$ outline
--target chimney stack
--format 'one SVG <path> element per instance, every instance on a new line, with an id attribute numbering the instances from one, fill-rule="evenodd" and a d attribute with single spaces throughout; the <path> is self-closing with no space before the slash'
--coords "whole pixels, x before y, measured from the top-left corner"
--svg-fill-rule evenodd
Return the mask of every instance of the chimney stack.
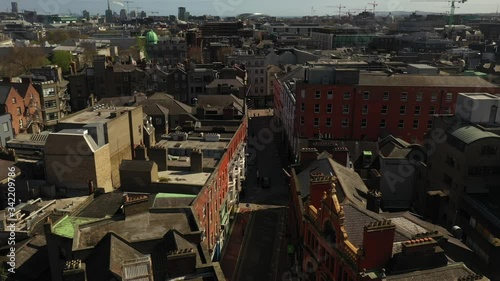
<path id="1" fill-rule="evenodd" d="M 300 151 L 300 169 L 302 170 L 306 168 L 310 164 L 316 160 L 319 154 L 318 155 L 318 150 L 315 148 L 302 148 Z"/>
<path id="2" fill-rule="evenodd" d="M 86 270 L 85 262 L 84 264 L 81 260 L 71 260 L 66 262 L 63 272 L 63 281 L 87 281 Z"/>
<path id="3" fill-rule="evenodd" d="M 382 221 L 375 221 L 370 223 L 364 227 L 363 242 L 362 246 L 363 250 L 363 255 L 361 267 L 369 270 L 383 268 L 391 258 L 392 254 L 396 226 L 389 220 L 384 220 Z"/>
<path id="4" fill-rule="evenodd" d="M 367 209 L 373 212 L 378 213 L 380 212 L 381 203 L 382 199 L 382 195 L 380 191 L 376 190 L 372 189 L 374 190 L 370 190 L 367 194 Z"/>
<path id="5" fill-rule="evenodd" d="M 191 172 L 195 173 L 199 173 L 203 172 L 203 152 L 199 149 L 193 149 L 191 152 L 190 156 L 191 166 Z"/>

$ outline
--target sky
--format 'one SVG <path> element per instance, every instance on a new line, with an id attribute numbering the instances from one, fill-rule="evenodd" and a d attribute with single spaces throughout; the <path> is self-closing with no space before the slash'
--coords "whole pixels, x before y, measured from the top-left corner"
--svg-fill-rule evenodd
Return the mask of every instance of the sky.
<path id="1" fill-rule="evenodd" d="M 347 6 L 341 10 L 346 13 L 348 9 L 373 9 L 373 6 L 368 4 L 371 0 L 352 0 L 346 1 L 330 0 L 218 0 L 133 0 L 129 5 L 129 10 L 142 10 L 149 14 L 156 11 L 161 15 L 177 15 L 177 7 L 183 6 L 193 15 L 234 16 L 238 14 L 259 12 L 273 16 L 293 16 L 320 15 L 338 15 L 340 9 L 332 6 Z M 34 10 L 41 14 L 69 14 L 69 11 L 79 15 L 85 9 L 94 14 L 103 14 L 107 7 L 107 0 L 18 0 L 19 10 Z M 385 0 L 379 2 L 375 9 L 380 12 L 385 11 L 421 11 L 443 13 L 450 11 L 450 3 L 446 0 Z M 470 0 L 465 3 L 455 4 L 459 7 L 455 13 L 489 13 L 498 11 L 500 0 Z M 110 0 L 112 10 L 117 12 L 128 5 L 122 0 Z M 1 0 L 0 5 L 0 11 L 10 11 L 10 0 Z"/>

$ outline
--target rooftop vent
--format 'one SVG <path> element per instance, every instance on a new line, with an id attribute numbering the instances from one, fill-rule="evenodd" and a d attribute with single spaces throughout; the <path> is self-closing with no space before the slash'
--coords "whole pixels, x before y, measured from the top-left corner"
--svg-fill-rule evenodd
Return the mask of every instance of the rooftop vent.
<path id="1" fill-rule="evenodd" d="M 213 133 L 208 133 L 204 135 L 204 140 L 210 142 L 217 142 L 219 141 L 221 136 L 219 135 L 221 134 Z"/>

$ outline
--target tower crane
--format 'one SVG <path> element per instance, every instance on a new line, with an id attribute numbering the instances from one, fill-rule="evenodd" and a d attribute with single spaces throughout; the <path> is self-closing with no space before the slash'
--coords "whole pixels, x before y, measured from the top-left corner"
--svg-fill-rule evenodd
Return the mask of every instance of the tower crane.
<path id="1" fill-rule="evenodd" d="M 368 3 L 366 4 L 372 5 L 373 9 L 373 13 L 375 14 L 375 9 L 377 5 L 378 7 L 378 3 L 374 1 L 373 3 Z"/>
<path id="2" fill-rule="evenodd" d="M 450 26 L 453 25 L 454 21 L 454 17 L 456 8 L 459 8 L 454 4 L 457 3 L 464 3 L 468 0 L 450 0 L 452 1 L 447 1 L 451 3 L 451 8 L 450 10 L 448 23 Z"/>
<path id="3" fill-rule="evenodd" d="M 340 18 L 342 13 L 341 12 L 342 9 L 347 7 L 340 5 L 337 6 L 326 6 L 329 8 L 338 8 L 339 14 L 339 18 Z"/>
<path id="4" fill-rule="evenodd" d="M 127 7 L 127 19 L 130 15 L 129 4 L 134 2 L 129 0 L 128 0 L 126 1 L 122 1 L 120 2 L 126 3 Z"/>

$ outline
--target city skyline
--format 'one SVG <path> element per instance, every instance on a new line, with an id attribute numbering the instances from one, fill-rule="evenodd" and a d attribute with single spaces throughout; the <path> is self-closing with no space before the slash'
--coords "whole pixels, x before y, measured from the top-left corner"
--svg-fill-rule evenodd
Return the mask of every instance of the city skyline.
<path id="1" fill-rule="evenodd" d="M 225 17 L 233 16 L 243 13 L 259 12 L 273 16 L 282 16 L 286 17 L 297 16 L 307 16 L 314 15 L 318 16 L 331 15 L 339 15 L 338 5 L 345 6 L 341 12 L 345 14 L 349 9 L 358 11 L 363 10 L 372 11 L 373 7 L 368 1 L 354 0 L 349 2 L 335 1 L 321 0 L 307 3 L 297 0 L 265 2 L 264 0 L 249 1 L 235 0 L 206 0 L 180 1 L 136 0 L 128 5 L 130 11 L 135 10 L 145 11 L 146 13 L 157 12 L 161 15 L 177 15 L 177 8 L 182 5 L 193 15 L 209 15 Z M 107 1 L 87 0 L 82 1 L 68 0 L 40 0 L 38 1 L 18 1 L 19 11 L 28 10 L 34 10 L 41 14 L 66 14 L 70 12 L 74 14 L 81 14 L 83 10 L 87 10 L 92 14 L 104 15 L 107 5 Z M 407 11 L 405 12 L 418 11 L 424 12 L 447 13 L 450 9 L 450 4 L 445 0 L 391 0 L 378 3 L 375 8 L 375 12 Z M 469 13 L 493 13 L 498 11 L 498 1 L 488 0 L 471 1 L 464 3 L 457 4 L 456 14 Z M 123 8 L 127 9 L 127 4 L 118 0 L 110 1 L 111 9 L 118 12 Z M 5 2 L 0 5 L 0 11 L 10 11 L 11 7 L 10 2 Z"/>

